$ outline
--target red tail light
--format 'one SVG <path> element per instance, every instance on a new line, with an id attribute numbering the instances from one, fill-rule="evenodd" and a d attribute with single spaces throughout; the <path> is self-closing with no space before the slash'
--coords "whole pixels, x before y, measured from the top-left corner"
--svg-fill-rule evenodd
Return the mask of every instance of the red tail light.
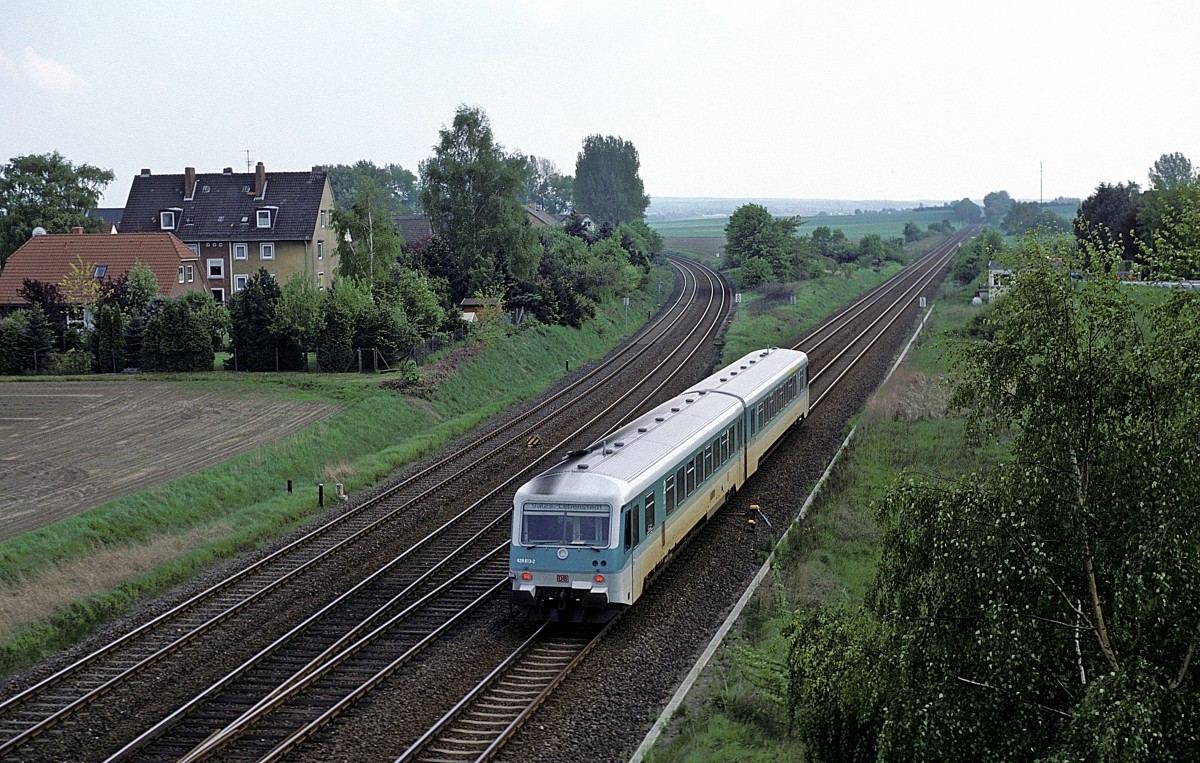
<path id="1" fill-rule="evenodd" d="M 603 583 L 604 581 L 604 577 L 602 574 L 598 574 L 594 576 L 594 579 L 596 583 Z"/>
<path id="2" fill-rule="evenodd" d="M 530 572 L 523 572 L 521 575 L 522 580 L 526 581 L 530 581 L 532 580 L 532 576 Z"/>

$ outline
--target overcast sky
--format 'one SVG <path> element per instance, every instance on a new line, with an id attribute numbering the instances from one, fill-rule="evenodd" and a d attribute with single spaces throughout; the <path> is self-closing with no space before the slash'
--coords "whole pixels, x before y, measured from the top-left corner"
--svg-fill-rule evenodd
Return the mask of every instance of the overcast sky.
<path id="1" fill-rule="evenodd" d="M 1200 4 L 1192 0 L 1009 0 L 1005 2 L 821 0 L 521 0 L 497 1 L 413 0 L 202 2 L 4 0 L 0 7 L 0 160 L 57 150 L 70 160 L 114 170 L 103 204 L 123 207 L 133 176 L 144 166 L 159 174 L 246 168 L 246 157 L 279 171 L 367 159 L 417 170 L 460 104 L 482 107 L 504 148 L 547 157 L 570 175 L 585 135 L 620 135 L 638 147 L 645 190 L 652 196 L 948 200 L 1006 190 L 1016 198 L 1087 197 L 1099 182 L 1146 181 L 1147 169 L 1163 153 L 1180 151 L 1200 165 Z"/>

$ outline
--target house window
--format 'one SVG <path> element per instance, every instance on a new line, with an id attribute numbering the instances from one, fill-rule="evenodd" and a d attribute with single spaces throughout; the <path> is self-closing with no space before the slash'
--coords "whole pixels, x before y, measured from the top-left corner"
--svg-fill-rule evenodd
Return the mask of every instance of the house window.
<path id="1" fill-rule="evenodd" d="M 186 266 L 187 270 L 187 282 L 194 282 L 194 267 L 191 263 Z"/>
<path id="2" fill-rule="evenodd" d="M 233 255 L 235 260 L 248 260 L 248 244 L 244 243 L 233 243 Z"/>
<path id="3" fill-rule="evenodd" d="M 175 227 L 175 213 L 172 211 L 164 211 L 160 213 L 160 226 L 162 230 L 173 230 Z"/>
<path id="4" fill-rule="evenodd" d="M 224 297 L 224 288 L 212 288 L 210 291 L 215 301 L 219 304 L 223 304 L 225 300 Z"/>
<path id="5" fill-rule="evenodd" d="M 94 272 L 94 276 L 96 279 L 100 279 L 104 278 L 107 270 L 107 265 L 96 265 Z"/>
<path id="6" fill-rule="evenodd" d="M 185 283 L 185 270 L 182 265 L 178 267 L 178 283 Z"/>
<path id="7" fill-rule="evenodd" d="M 234 291 L 238 292 L 246 289 L 248 280 L 248 275 L 234 275 Z"/>
<path id="8" fill-rule="evenodd" d="M 190 243 L 186 244 L 187 248 L 194 254 L 199 255 L 199 248 L 200 248 L 198 243 Z"/>
<path id="9" fill-rule="evenodd" d="M 320 228 L 326 228 L 327 222 L 327 214 L 326 210 L 320 210 Z"/>
<path id="10" fill-rule="evenodd" d="M 222 279 L 224 263 L 223 259 L 207 259 L 208 277 L 211 279 Z"/>
<path id="11" fill-rule="evenodd" d="M 324 254 L 324 244 L 323 240 L 318 240 L 316 245 L 317 257 L 317 261 L 323 260 Z"/>
<path id="12" fill-rule="evenodd" d="M 325 273 L 322 271 L 317 273 L 317 283 L 319 290 L 323 290 L 325 287 Z"/>
<path id="13" fill-rule="evenodd" d="M 257 210 L 257 228 L 271 228 L 271 210 Z"/>
<path id="14" fill-rule="evenodd" d="M 274 245 L 273 243 L 262 243 L 260 246 L 260 260 L 273 260 L 275 256 Z"/>

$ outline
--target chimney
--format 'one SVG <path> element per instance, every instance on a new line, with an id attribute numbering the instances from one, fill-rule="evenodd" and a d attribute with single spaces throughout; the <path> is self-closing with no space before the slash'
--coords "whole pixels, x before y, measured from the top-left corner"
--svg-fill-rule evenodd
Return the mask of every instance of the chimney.
<path id="1" fill-rule="evenodd" d="M 196 172 L 194 167 L 185 167 L 183 187 L 183 195 L 185 199 L 189 199 L 193 196 L 193 192 L 196 182 Z"/>
<path id="2" fill-rule="evenodd" d="M 266 180 L 265 173 L 265 167 L 263 162 L 259 161 L 256 166 L 255 173 L 255 177 L 254 194 L 256 198 L 262 198 L 264 192 Z"/>
<path id="3" fill-rule="evenodd" d="M 223 169 L 223 175 L 227 176 L 232 175 L 232 167 L 227 167 Z"/>
<path id="4" fill-rule="evenodd" d="M 148 168 L 142 168 L 140 172 L 140 177 L 150 177 L 152 171 Z"/>
<path id="5" fill-rule="evenodd" d="M 84 231 L 83 227 L 76 226 L 72 228 L 72 233 L 75 235 L 83 235 Z"/>
<path id="6" fill-rule="evenodd" d="M 313 173 L 321 173 L 325 171 L 323 165 L 315 165 L 311 168 Z"/>

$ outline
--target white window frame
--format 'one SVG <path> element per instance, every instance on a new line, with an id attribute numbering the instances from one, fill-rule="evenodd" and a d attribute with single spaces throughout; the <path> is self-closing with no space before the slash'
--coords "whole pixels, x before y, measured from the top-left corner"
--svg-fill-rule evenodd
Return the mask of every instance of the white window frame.
<path id="1" fill-rule="evenodd" d="M 319 239 L 316 243 L 317 258 L 318 262 L 324 259 L 324 241 Z"/>
<path id="2" fill-rule="evenodd" d="M 207 267 L 208 279 L 224 279 L 224 258 L 209 258 L 206 263 Z"/>
<path id="3" fill-rule="evenodd" d="M 221 287 L 215 287 L 210 289 L 210 294 L 213 296 L 214 300 L 222 304 L 225 304 L 225 290 Z"/>
<path id="4" fill-rule="evenodd" d="M 189 264 L 186 266 L 187 270 L 187 282 L 194 282 L 195 278 L 194 276 L 195 268 L 193 264 Z"/>
<path id="5" fill-rule="evenodd" d="M 178 266 L 178 283 L 185 283 L 185 269 L 183 265 Z"/>
<path id="6" fill-rule="evenodd" d="M 275 260 L 275 246 L 273 242 L 264 242 L 260 244 L 260 260 Z"/>
<path id="7" fill-rule="evenodd" d="M 235 274 L 233 278 L 233 289 L 235 293 L 246 289 L 249 276 L 244 274 Z"/>
<path id="8" fill-rule="evenodd" d="M 198 243 L 193 242 L 186 244 L 187 248 L 194 254 L 199 255 L 200 253 L 200 247 Z"/>
<path id="9" fill-rule="evenodd" d="M 269 229 L 271 226 L 272 211 L 268 209 L 259 209 L 256 214 L 256 227 L 260 229 Z"/>
<path id="10" fill-rule="evenodd" d="M 327 218 L 327 212 L 323 208 L 320 212 L 320 228 L 324 229 L 328 226 L 326 226 Z"/>
<path id="11" fill-rule="evenodd" d="M 233 260 L 248 260 L 248 243 L 233 243 Z"/>
<path id="12" fill-rule="evenodd" d="M 176 226 L 176 216 L 174 211 L 170 210 L 165 210 L 160 212 L 160 230 L 174 230 Z"/>
<path id="13" fill-rule="evenodd" d="M 325 275 L 324 271 L 319 271 L 317 274 L 317 280 L 318 290 L 325 290 Z"/>

